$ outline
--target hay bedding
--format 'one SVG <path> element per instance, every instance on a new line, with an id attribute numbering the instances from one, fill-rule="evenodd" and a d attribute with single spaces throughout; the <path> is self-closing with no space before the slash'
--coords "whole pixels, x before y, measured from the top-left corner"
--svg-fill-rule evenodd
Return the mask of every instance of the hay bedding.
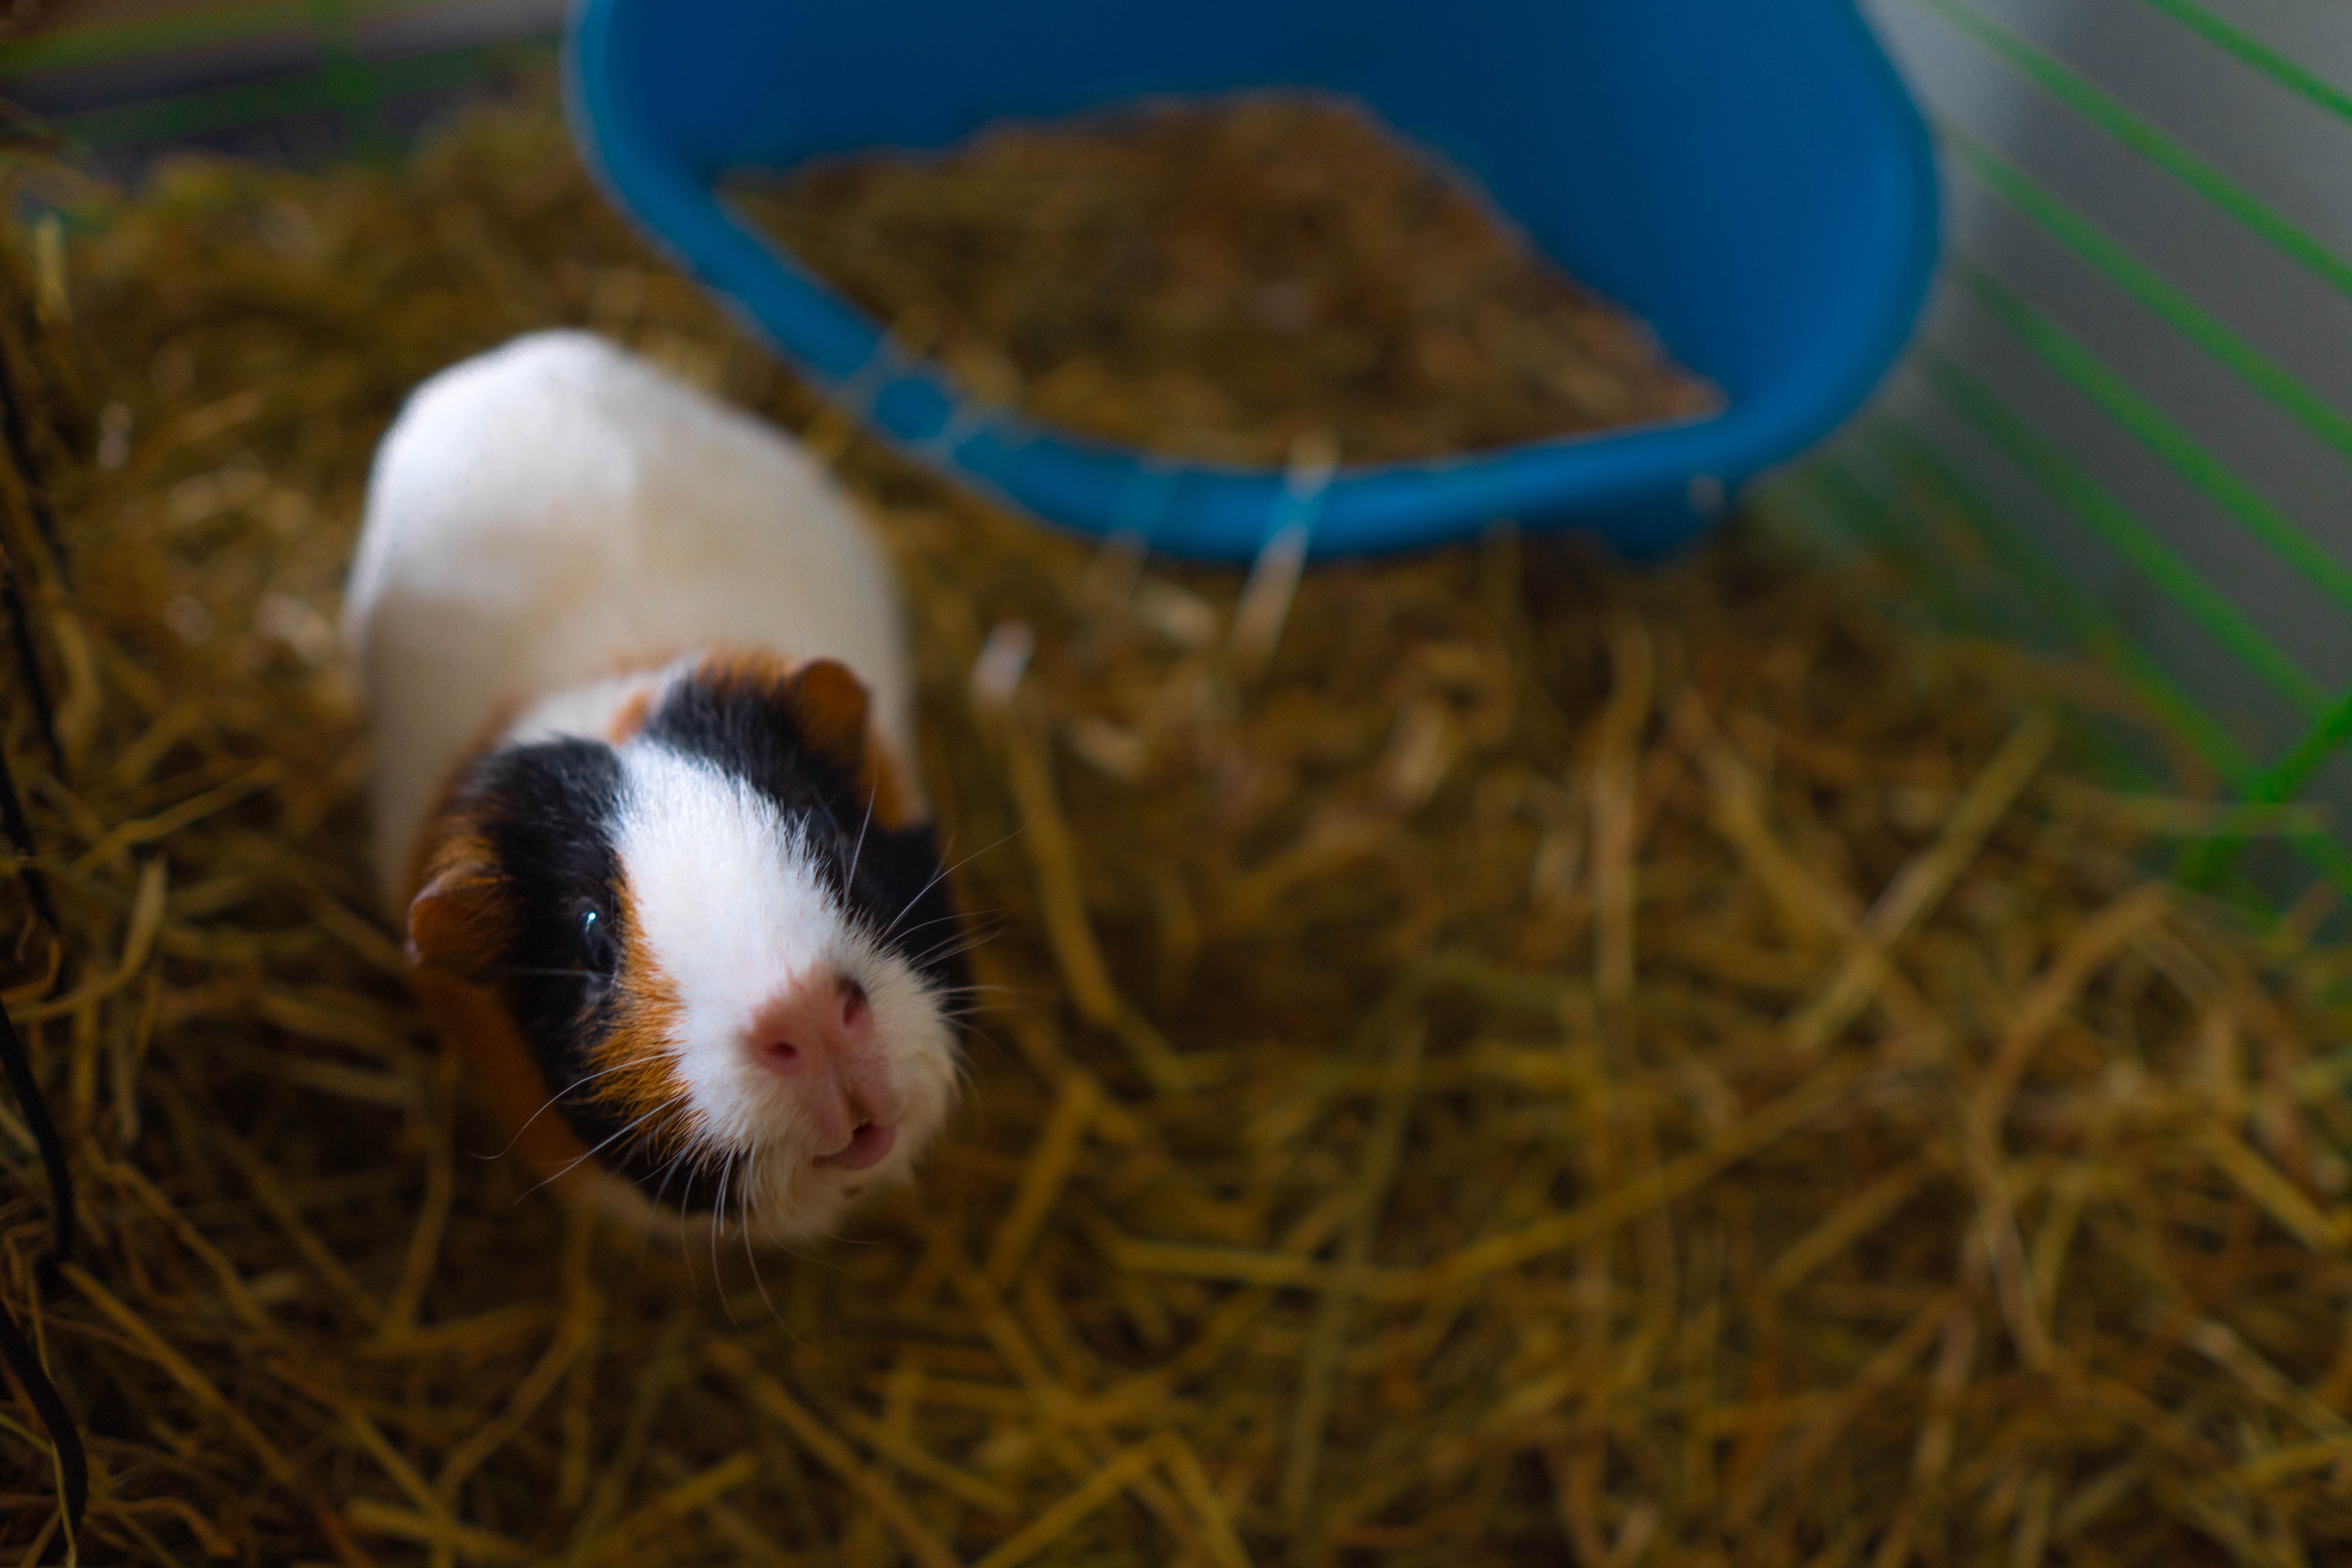
<path id="1" fill-rule="evenodd" d="M 797 173 L 786 183 L 736 181 L 738 206 L 910 342 L 934 354 L 978 394 L 1069 428 L 1149 449 L 1232 462 L 1281 465 L 1299 441 L 1328 439 L 1360 460 L 1425 458 L 1711 410 L 1717 393 L 1663 359 L 1643 325 L 1548 268 L 1442 167 L 1402 152 L 1370 119 L 1334 100 L 1244 95 L 1204 107 L 1160 104 L 1091 117 L 1082 135 L 1061 127 L 1008 126 L 925 161 L 835 160 Z"/>
<path id="2" fill-rule="evenodd" d="M 2069 779 L 2017 660 L 1889 630 L 1857 583 L 1802 571 L 1740 531 L 1672 570 L 1638 577 L 1508 536 L 1412 562 L 1316 572 L 1286 606 L 1234 579 L 1090 550 L 989 513 L 854 440 L 614 223 L 543 112 L 478 121 L 400 174 L 180 167 L 70 249 L 75 362 L 16 304 L 0 343 L 20 390 L 44 370 L 34 443 L 70 547 L 70 589 L 42 570 L 38 640 L 60 694 L 65 768 L 45 763 L 20 683 L 8 684 L 6 741 L 65 923 L 63 995 L 47 1000 L 34 931 L 9 995 L 72 1145 L 85 1232 L 77 1263 L 36 1301 L 45 1211 L 19 1121 L 3 1119 L 5 1285 L 89 1435 L 83 1562 L 1021 1563 L 2324 1563 L 2352 1545 L 2346 1118 L 2333 1026 L 2299 999 L 2303 959 L 2232 936 L 2131 869 L 2147 813 Z M 962 898 L 991 922 L 970 1105 L 919 1184 L 809 1258 L 675 1256 L 576 1221 L 524 1186 L 405 1003 L 392 938 L 364 910 L 352 724 L 328 630 L 371 442 L 415 378 L 522 328 L 586 321 L 804 428 L 877 506 L 918 604 L 930 774 L 963 854 Z M 47 1446 L 16 1388 L 0 1414 L 0 1518 L 14 1559 L 57 1549 Z M 13 480 L 5 535 L 14 560 L 41 563 Z"/>

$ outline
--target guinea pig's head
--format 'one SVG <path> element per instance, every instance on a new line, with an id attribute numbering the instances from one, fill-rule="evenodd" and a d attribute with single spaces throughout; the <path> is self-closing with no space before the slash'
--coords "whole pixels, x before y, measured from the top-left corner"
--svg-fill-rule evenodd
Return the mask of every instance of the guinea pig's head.
<path id="1" fill-rule="evenodd" d="M 408 912 L 414 960 L 494 991 L 545 1084 L 543 1116 L 561 1117 L 593 1161 L 661 1210 L 782 1242 L 824 1231 L 859 1192 L 905 1173 L 946 1117 L 959 1072 L 951 1005 L 963 988 L 961 932 L 929 825 L 893 821 L 891 782 L 868 740 L 866 691 L 841 665 L 713 656 L 677 664 L 642 688 L 602 736 L 567 734 L 529 721 L 471 763 L 428 828 L 423 884 Z"/>

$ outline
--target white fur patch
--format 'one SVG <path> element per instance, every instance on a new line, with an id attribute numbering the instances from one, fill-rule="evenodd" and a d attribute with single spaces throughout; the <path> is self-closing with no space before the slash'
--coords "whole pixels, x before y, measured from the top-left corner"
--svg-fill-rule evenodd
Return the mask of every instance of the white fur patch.
<path id="1" fill-rule="evenodd" d="M 591 683 L 630 660 L 725 643 L 842 660 L 869 687 L 879 729 L 903 758 L 914 756 L 913 679 L 895 580 L 867 522 L 823 467 L 784 432 L 683 384 L 618 346 L 571 331 L 531 334 L 439 374 L 415 391 L 378 449 L 345 603 L 345 628 L 371 717 L 375 858 L 388 912 L 403 910 L 415 843 L 438 795 L 497 711 Z"/>
<path id="2" fill-rule="evenodd" d="M 824 881 L 806 847 L 769 799 L 720 768 L 641 736 L 618 748 L 625 784 L 614 844 L 643 945 L 675 986 L 681 1017 L 669 1048 L 690 1108 L 688 1125 L 705 1154 L 731 1163 L 726 1204 L 730 1214 L 749 1196 L 752 1226 L 780 1240 L 807 1235 L 829 1226 L 854 1190 L 904 1175 L 945 1117 L 956 1073 L 952 1032 L 920 974 L 856 926 Z M 747 1037 L 760 1008 L 802 978 L 828 968 L 856 981 L 867 992 L 899 1135 L 890 1157 L 870 1171 L 850 1173 L 815 1167 L 814 1134 L 788 1082 L 755 1058 Z"/>

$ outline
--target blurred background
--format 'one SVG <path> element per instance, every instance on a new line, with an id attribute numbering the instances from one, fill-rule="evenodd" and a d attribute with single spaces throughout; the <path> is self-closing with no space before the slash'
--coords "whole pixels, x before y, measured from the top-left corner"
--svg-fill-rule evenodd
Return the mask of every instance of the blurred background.
<path id="1" fill-rule="evenodd" d="M 1767 510 L 1820 533 L 1902 556 L 1936 614 L 2043 647 L 2084 647 L 2110 664 L 2179 733 L 2179 754 L 2114 757 L 2140 784 L 2180 787 L 2183 766 L 2231 795 L 2352 809 L 2352 768 L 2340 744 L 2352 721 L 2352 14 L 2330 0 L 1872 0 L 1866 9 L 1933 119 L 1942 146 L 1949 228 L 1946 277 L 1917 351 L 1845 439 L 1771 491 Z M 562 0 L 15 0 L 0 66 L 5 96 L 65 134 L 99 173 L 126 181 L 159 153 L 187 146 L 299 162 L 384 156 L 454 105 L 552 65 Z M 2194 849 L 2179 868 L 2193 880 L 2273 908 L 2322 880 L 2352 890 L 2352 858 L 2340 827 Z"/>
<path id="2" fill-rule="evenodd" d="M 551 66 L 565 6 L 561 0 L 17 0 L 8 8 L 13 35 L 0 52 L 0 74 L 11 100 L 66 132 L 105 173 L 127 176 L 158 152 L 192 145 L 229 153 L 306 161 L 378 153 L 408 139 L 457 101 L 496 87 L 518 69 Z"/>

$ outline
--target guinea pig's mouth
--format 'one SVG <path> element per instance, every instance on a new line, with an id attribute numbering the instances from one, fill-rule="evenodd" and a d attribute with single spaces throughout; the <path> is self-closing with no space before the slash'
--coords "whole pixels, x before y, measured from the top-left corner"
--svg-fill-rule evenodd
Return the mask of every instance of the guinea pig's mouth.
<path id="1" fill-rule="evenodd" d="M 833 1153 L 818 1156 L 814 1163 L 820 1168 L 853 1173 L 868 1170 L 887 1157 L 896 1143 L 896 1128 L 868 1121 L 856 1128 L 847 1145 Z"/>

